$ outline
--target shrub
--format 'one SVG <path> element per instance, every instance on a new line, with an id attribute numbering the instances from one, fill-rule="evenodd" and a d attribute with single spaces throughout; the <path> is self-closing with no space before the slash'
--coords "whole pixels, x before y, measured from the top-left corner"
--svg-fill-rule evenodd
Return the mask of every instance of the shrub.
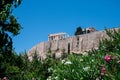
<path id="1" fill-rule="evenodd" d="M 53 74 L 49 77 L 49 79 L 54 80 L 85 80 L 116 80 L 120 80 L 120 62 L 120 28 L 118 31 L 114 30 L 106 30 L 106 32 L 109 37 L 109 39 L 105 39 L 100 42 L 100 46 L 99 46 L 98 50 L 94 50 L 94 49 L 87 53 L 89 54 L 86 56 L 74 54 L 69 55 L 68 57 L 62 60 L 59 63 L 53 70 Z"/>

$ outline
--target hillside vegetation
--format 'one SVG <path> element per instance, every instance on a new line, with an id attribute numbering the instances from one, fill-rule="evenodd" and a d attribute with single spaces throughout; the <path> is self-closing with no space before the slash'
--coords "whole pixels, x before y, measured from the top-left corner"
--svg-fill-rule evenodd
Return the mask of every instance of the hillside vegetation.
<path id="1" fill-rule="evenodd" d="M 109 37 L 109 39 L 103 39 L 100 43 L 100 45 L 98 49 L 96 50 L 94 49 L 88 52 L 85 53 L 87 53 L 86 55 L 78 54 L 69 54 L 65 57 L 60 59 L 55 59 L 55 57 L 48 54 L 48 58 L 47 58 L 44 60 L 40 60 L 36 52 L 34 55 L 32 61 L 29 61 L 27 54 L 25 52 L 20 55 L 13 55 L 13 59 L 15 60 L 10 63 L 5 64 L 7 65 L 2 65 L 0 68 L 6 66 L 5 70 L 2 74 L 4 73 L 4 76 L 6 76 L 11 80 L 120 80 L 120 41 L 120 28 L 118 31 L 112 30 L 106 30 L 106 32 Z"/>

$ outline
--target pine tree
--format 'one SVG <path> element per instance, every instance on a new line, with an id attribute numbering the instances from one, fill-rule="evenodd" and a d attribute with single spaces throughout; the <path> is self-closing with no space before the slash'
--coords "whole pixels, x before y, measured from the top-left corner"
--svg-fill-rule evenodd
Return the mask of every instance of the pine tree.
<path id="1" fill-rule="evenodd" d="M 81 27 L 77 27 L 76 32 L 75 31 L 74 35 L 78 35 L 83 34 L 83 32 Z"/>

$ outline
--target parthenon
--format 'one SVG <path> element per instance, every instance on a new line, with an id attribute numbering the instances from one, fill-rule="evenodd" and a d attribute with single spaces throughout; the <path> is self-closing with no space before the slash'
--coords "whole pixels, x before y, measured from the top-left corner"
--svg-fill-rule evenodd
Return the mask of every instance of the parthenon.
<path id="1" fill-rule="evenodd" d="M 48 41 L 55 40 L 61 40 L 66 38 L 70 36 L 66 33 L 62 32 L 61 33 L 51 34 L 48 35 Z"/>

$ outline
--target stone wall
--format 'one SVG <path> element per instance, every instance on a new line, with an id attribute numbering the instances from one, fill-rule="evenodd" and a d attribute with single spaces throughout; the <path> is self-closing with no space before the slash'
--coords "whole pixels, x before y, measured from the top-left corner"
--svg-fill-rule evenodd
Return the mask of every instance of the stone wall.
<path id="1" fill-rule="evenodd" d="M 34 54 L 33 53 L 37 52 L 37 53 L 39 56 L 40 57 L 43 59 L 47 58 L 46 57 L 47 52 L 48 54 L 48 51 L 51 51 L 53 54 L 54 52 L 56 57 L 61 57 L 61 56 L 64 50 L 65 53 L 68 53 L 68 48 L 70 51 L 70 53 L 79 53 L 90 50 L 93 48 L 96 48 L 97 49 L 99 45 L 99 41 L 103 38 L 107 38 L 109 36 L 107 36 L 105 31 L 97 31 L 95 32 L 90 33 L 77 36 L 74 36 L 70 37 L 60 40 L 55 40 L 46 42 L 42 42 L 38 44 L 31 49 L 30 50 L 28 53 L 29 58 L 32 58 L 30 57 Z"/>

